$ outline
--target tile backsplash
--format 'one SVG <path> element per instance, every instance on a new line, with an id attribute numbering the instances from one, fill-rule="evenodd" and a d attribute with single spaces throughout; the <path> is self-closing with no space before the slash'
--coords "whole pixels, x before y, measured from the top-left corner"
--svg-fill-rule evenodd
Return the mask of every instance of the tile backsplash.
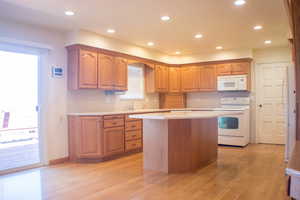
<path id="1" fill-rule="evenodd" d="M 128 100 L 120 99 L 119 95 L 111 93 L 106 93 L 100 90 L 77 90 L 72 91 L 68 90 L 68 112 L 98 112 L 115 111 L 135 109 L 154 109 L 159 108 L 159 99 L 158 94 L 145 94 L 145 98 L 142 100 Z"/>
<path id="2" fill-rule="evenodd" d="M 195 108 L 198 107 L 219 107 L 220 105 L 220 99 L 223 97 L 249 97 L 251 93 L 247 92 L 200 92 L 197 93 L 188 93 L 187 96 L 187 107 Z"/>

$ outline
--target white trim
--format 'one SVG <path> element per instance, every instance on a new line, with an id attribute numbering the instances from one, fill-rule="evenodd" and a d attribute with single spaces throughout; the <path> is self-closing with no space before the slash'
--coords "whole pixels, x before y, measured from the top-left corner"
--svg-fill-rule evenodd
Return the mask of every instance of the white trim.
<path id="1" fill-rule="evenodd" d="M 45 54 L 42 54 L 38 55 L 38 78 L 37 82 L 38 86 L 38 105 L 39 109 L 38 114 L 38 122 L 39 140 L 40 160 L 41 163 L 47 165 L 48 165 L 49 161 L 47 151 L 48 148 L 46 140 L 46 128 L 45 124 L 46 120 L 46 115 L 45 113 L 47 112 L 44 105 L 45 105 L 45 100 L 43 97 L 43 91 L 42 93 L 43 83 L 42 79 L 43 75 L 43 69 L 42 71 L 43 66 L 43 62 L 46 60 L 44 59 Z"/>
<path id="2" fill-rule="evenodd" d="M 5 46 L 9 48 L 8 49 L 2 48 L 4 44 L 0 43 L 0 50 L 13 52 L 18 53 L 23 53 L 37 56 L 38 61 L 36 83 L 38 87 L 37 90 L 37 95 L 38 97 L 37 102 L 39 109 L 38 114 L 37 112 L 38 117 L 37 128 L 38 126 L 39 146 L 39 158 L 40 162 L 30 165 L 6 170 L 2 171 L 0 171 L 0 175 L 3 173 L 10 173 L 27 169 L 29 169 L 43 166 L 48 164 L 47 149 L 46 142 L 46 138 L 43 125 L 42 124 L 42 117 L 43 115 L 41 114 L 42 106 L 41 106 L 43 101 L 42 96 L 42 69 L 41 71 L 42 66 L 42 62 L 41 58 L 44 54 L 45 55 L 45 50 L 44 52 L 40 52 L 32 51 L 31 47 L 25 48 L 21 47 L 17 45 L 13 45 Z M 49 52 L 47 51 L 46 51 L 47 54 Z"/>
<path id="3" fill-rule="evenodd" d="M 2 175 L 0 176 L 12 173 L 14 173 L 26 170 L 37 168 L 45 166 L 44 164 L 40 163 L 36 164 L 30 165 L 24 167 L 20 167 L 11 169 L 5 170 L 0 171 L 0 175 Z"/>
<path id="4" fill-rule="evenodd" d="M 296 92 L 295 74 L 295 68 L 293 64 L 289 64 L 288 69 L 288 132 L 286 140 L 285 159 L 288 161 L 290 158 L 295 144 L 296 136 L 296 113 L 294 112 L 296 108 L 296 97 L 295 90 Z"/>
<path id="5" fill-rule="evenodd" d="M 0 37 L 0 43 L 3 43 L 15 45 L 26 47 L 33 48 L 49 50 L 53 50 L 53 47 L 49 45 L 41 43 L 34 42 L 22 40 L 18 40 L 10 38 L 2 37 Z"/>

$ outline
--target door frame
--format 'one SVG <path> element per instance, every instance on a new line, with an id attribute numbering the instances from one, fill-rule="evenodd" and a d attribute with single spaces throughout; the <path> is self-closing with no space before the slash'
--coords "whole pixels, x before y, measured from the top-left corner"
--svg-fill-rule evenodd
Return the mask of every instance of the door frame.
<path id="1" fill-rule="evenodd" d="M 42 105 L 43 100 L 41 91 L 42 83 L 42 69 L 41 71 L 42 61 L 43 51 L 44 50 L 35 48 L 27 47 L 21 45 L 4 43 L 0 42 L 0 50 L 15 53 L 19 53 L 37 56 L 38 64 L 37 62 L 38 67 L 37 72 L 37 78 L 36 82 L 37 86 L 37 104 L 38 108 L 37 115 L 37 124 L 39 147 L 39 156 L 40 162 L 38 163 L 22 167 L 15 168 L 1 171 L 0 174 L 5 174 L 33 168 L 44 166 L 48 164 L 48 160 L 46 152 L 46 137 L 43 130 L 44 129 L 42 123 L 42 116 L 44 116 L 41 105 Z"/>
<path id="2" fill-rule="evenodd" d="M 288 159 L 291 150 L 295 139 L 294 139 L 296 134 L 296 130 L 294 126 L 296 122 L 293 123 L 295 115 L 294 111 L 295 107 L 295 96 L 294 92 L 295 88 L 294 75 L 295 77 L 295 71 L 292 63 L 287 61 L 277 61 L 275 62 L 262 62 L 254 63 L 254 68 L 255 80 L 253 81 L 255 85 L 255 103 L 253 103 L 254 113 L 255 111 L 255 121 L 257 121 L 256 119 L 259 119 L 259 111 L 257 108 L 257 106 L 259 102 L 259 98 L 257 89 L 259 86 L 259 65 L 266 64 L 283 64 L 287 65 L 287 100 L 288 106 L 287 127 L 286 142 L 285 147 L 286 145 L 286 159 Z M 259 129 L 258 124 L 259 123 L 255 122 L 255 143 L 259 143 Z"/>

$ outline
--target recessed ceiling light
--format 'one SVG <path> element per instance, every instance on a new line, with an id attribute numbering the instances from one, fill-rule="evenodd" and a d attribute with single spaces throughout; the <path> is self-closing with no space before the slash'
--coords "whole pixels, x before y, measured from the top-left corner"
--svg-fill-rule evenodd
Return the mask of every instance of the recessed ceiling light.
<path id="1" fill-rule="evenodd" d="M 267 44 L 271 44 L 273 42 L 271 40 L 267 40 L 263 43 Z"/>
<path id="2" fill-rule="evenodd" d="M 260 25 L 256 25 L 258 26 L 254 26 L 253 29 L 256 30 L 261 30 L 263 27 Z"/>
<path id="3" fill-rule="evenodd" d="M 115 30 L 113 29 L 107 29 L 107 33 L 115 33 Z"/>
<path id="4" fill-rule="evenodd" d="M 204 36 L 201 34 L 196 34 L 194 37 L 197 39 L 202 38 Z"/>
<path id="5" fill-rule="evenodd" d="M 240 6 L 245 4 L 247 2 L 244 0 L 237 0 L 233 3 L 237 6 Z"/>
<path id="6" fill-rule="evenodd" d="M 175 54 L 178 55 L 182 53 L 180 51 L 176 51 Z"/>
<path id="7" fill-rule="evenodd" d="M 154 43 L 152 42 L 148 42 L 147 45 L 150 46 L 154 46 Z"/>
<path id="8" fill-rule="evenodd" d="M 168 16 L 162 16 L 161 19 L 162 21 L 166 21 L 170 20 L 170 17 Z"/>
<path id="9" fill-rule="evenodd" d="M 222 50 L 224 48 L 221 46 L 217 46 L 216 49 L 218 50 Z"/>
<path id="10" fill-rule="evenodd" d="M 65 11 L 65 15 L 69 16 L 73 16 L 75 13 L 73 11 L 67 10 L 69 11 Z"/>

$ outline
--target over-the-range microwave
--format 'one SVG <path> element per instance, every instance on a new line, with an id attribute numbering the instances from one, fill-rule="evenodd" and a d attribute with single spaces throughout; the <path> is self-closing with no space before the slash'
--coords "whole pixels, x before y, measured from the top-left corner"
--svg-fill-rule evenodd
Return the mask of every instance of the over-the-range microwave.
<path id="1" fill-rule="evenodd" d="M 218 76 L 217 79 L 217 87 L 218 91 L 246 91 L 247 89 L 247 75 L 234 75 L 230 76 Z"/>

